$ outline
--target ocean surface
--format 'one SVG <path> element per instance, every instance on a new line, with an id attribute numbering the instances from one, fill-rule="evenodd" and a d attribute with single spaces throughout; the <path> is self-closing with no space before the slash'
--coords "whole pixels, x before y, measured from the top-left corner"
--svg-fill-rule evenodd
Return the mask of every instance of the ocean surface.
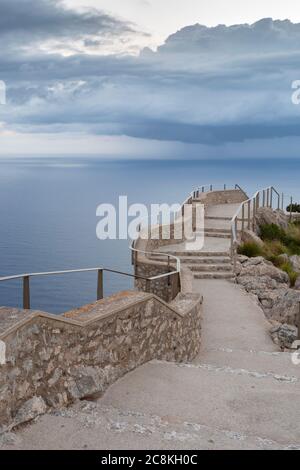
<path id="1" fill-rule="evenodd" d="M 128 195 L 128 203 L 182 203 L 191 190 L 205 184 L 234 186 L 238 182 L 250 196 L 257 189 L 272 184 L 286 195 L 286 205 L 291 194 L 300 202 L 300 159 L 243 159 L 221 160 L 106 160 L 87 157 L 1 158 L 0 159 L 0 276 L 32 272 L 50 271 L 103 266 L 131 273 L 129 240 L 97 240 L 96 227 L 99 220 L 96 216 L 96 207 L 103 202 L 117 205 L 119 195 Z M 35 278 L 31 280 L 31 308 L 57 313 L 94 301 L 96 297 L 96 273 L 82 273 L 51 277 Z M 0 305 L 11 306 L 22 306 L 21 280 L 0 283 Z M 104 294 L 109 295 L 119 290 L 132 288 L 132 281 L 125 277 L 106 273 L 104 279 Z"/>

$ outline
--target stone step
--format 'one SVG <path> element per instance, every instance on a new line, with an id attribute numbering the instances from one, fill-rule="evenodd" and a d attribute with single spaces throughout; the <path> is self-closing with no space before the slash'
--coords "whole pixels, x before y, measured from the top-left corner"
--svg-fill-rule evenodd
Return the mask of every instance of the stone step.
<path id="1" fill-rule="evenodd" d="M 214 347 L 202 350 L 200 355 L 192 362 L 195 364 L 210 364 L 216 367 L 229 367 L 236 370 L 238 369 L 246 371 L 249 370 L 256 371 L 258 375 L 277 376 L 277 380 L 281 381 L 285 381 L 293 383 L 300 382 L 300 369 L 299 365 L 293 364 L 291 353 L 258 351 L 252 350 L 246 350 L 223 348 L 218 349 L 218 345 Z"/>
<path id="2" fill-rule="evenodd" d="M 194 273 L 194 278 L 197 279 L 229 279 L 233 280 L 234 279 L 234 275 L 233 272 L 200 272 L 198 273 Z"/>
<path id="3" fill-rule="evenodd" d="M 215 264 L 213 265 L 209 264 L 197 265 L 193 264 L 189 264 L 187 265 L 190 270 L 194 272 L 228 272 L 233 273 L 231 264 Z"/>
<path id="4" fill-rule="evenodd" d="M 230 228 L 222 227 L 209 227 L 205 225 L 204 232 L 205 233 L 224 233 L 229 234 L 231 233 L 231 229 Z M 196 231 L 196 233 L 201 233 L 201 231 Z"/>
<path id="5" fill-rule="evenodd" d="M 184 264 L 186 263 L 191 264 L 212 264 L 210 265 L 217 264 L 226 265 L 231 264 L 231 260 L 230 257 L 216 257 L 218 256 L 212 257 L 201 257 L 197 256 L 193 257 L 191 256 L 189 257 L 180 257 L 181 262 Z"/>
<path id="6" fill-rule="evenodd" d="M 181 364 L 158 362 L 151 362 L 140 367 L 127 375 L 112 385 L 100 401 L 103 407 L 123 408 L 125 413 L 129 410 L 133 410 L 137 413 L 148 413 L 152 415 L 168 417 L 175 423 L 198 423 L 198 427 L 206 425 L 225 431 L 233 437 L 231 448 L 235 448 L 235 441 L 246 444 L 251 436 L 256 436 L 261 448 L 273 442 L 276 448 L 294 446 L 299 446 L 300 438 L 300 430 L 298 425 L 300 421 L 299 394 L 299 384 L 282 381 L 271 375 L 263 376 L 256 375 L 256 368 L 247 370 L 212 367 L 206 364 L 196 368 L 190 364 Z M 180 436 L 184 436 L 184 427 L 182 427 Z M 186 444 L 191 446 L 191 442 L 187 440 Z"/>
<path id="7" fill-rule="evenodd" d="M 216 257 L 218 256 L 213 257 L 191 256 L 182 256 L 181 255 L 180 260 L 182 264 L 200 264 L 198 265 L 208 264 L 215 265 L 213 264 L 224 265 L 230 265 L 231 261 L 230 257 Z M 154 261 L 160 261 L 164 262 L 166 261 L 166 257 L 165 256 L 157 255 L 152 255 L 148 258 Z M 170 262 L 175 262 L 175 260 L 170 259 Z"/>
<path id="8" fill-rule="evenodd" d="M 196 257 L 194 256 L 201 257 L 228 257 L 228 251 L 202 251 L 192 250 L 190 251 L 164 251 L 164 253 L 172 255 L 178 257 L 191 257 L 189 256 Z M 154 254 L 150 256 L 161 256 L 159 255 L 154 255 Z"/>
<path id="9" fill-rule="evenodd" d="M 224 221 L 229 221 L 229 222 L 233 219 L 230 217 L 226 217 L 210 216 L 205 216 L 205 220 L 209 220 Z"/>
<path id="10" fill-rule="evenodd" d="M 230 239 L 231 238 L 231 234 L 230 231 L 225 233 L 223 229 L 222 232 L 217 232 L 205 231 L 204 233 L 204 237 L 222 238 Z M 196 231 L 196 236 L 200 237 L 203 236 L 203 232 L 199 232 L 201 231 L 197 232 Z"/>

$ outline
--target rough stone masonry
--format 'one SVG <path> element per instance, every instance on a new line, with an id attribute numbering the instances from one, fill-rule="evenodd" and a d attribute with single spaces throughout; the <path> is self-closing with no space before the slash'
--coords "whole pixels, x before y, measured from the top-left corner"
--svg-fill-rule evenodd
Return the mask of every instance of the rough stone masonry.
<path id="1" fill-rule="evenodd" d="M 202 298 L 199 294 L 180 295 L 169 305 L 154 295 L 141 292 L 127 291 L 60 316 L 39 312 L 19 311 L 15 309 L 0 308 L 0 430 L 4 431 L 16 425 L 31 420 L 51 408 L 57 408 L 83 398 L 92 397 L 105 391 L 108 386 L 129 371 L 144 363 L 153 359 L 163 359 L 169 361 L 187 361 L 193 359 L 199 351 L 201 331 L 201 310 Z"/>

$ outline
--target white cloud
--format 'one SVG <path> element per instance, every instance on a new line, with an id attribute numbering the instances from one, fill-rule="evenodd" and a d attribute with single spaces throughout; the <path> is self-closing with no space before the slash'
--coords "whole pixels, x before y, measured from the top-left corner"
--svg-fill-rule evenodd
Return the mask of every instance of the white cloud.
<path id="1" fill-rule="evenodd" d="M 22 36 L 13 35 L 13 30 L 20 31 L 21 18 L 14 16 L 9 30 L 10 44 L 15 54 L 2 53 L 0 65 L 7 88 L 7 105 L 0 108 L 0 120 L 6 123 L 5 132 L 17 132 L 16 141 L 26 143 L 20 136 L 28 133 L 26 148 L 59 152 L 65 140 L 67 148 L 79 149 L 81 144 L 69 136 L 78 133 L 82 143 L 88 135 L 91 145 L 85 145 L 86 152 L 97 153 L 97 144 L 107 151 L 101 136 L 111 135 L 110 145 L 127 135 L 128 154 L 131 150 L 130 141 L 162 141 L 162 148 L 174 149 L 175 142 L 188 145 L 200 145 L 202 149 L 245 143 L 249 147 L 251 141 L 293 138 L 300 136 L 300 108 L 291 104 L 291 83 L 299 78 L 298 69 L 300 54 L 300 25 L 288 21 L 280 22 L 267 19 L 252 25 L 210 28 L 198 25 L 187 27 L 170 37 L 157 52 L 146 51 L 139 57 L 112 55 L 92 55 L 88 53 L 74 53 L 70 56 L 41 52 L 46 39 L 61 38 L 62 31 L 65 42 L 74 43 L 74 37 L 81 31 L 85 41 L 91 41 L 88 33 L 101 26 L 104 18 L 109 18 L 109 24 L 105 22 L 104 37 L 112 30 L 114 23 L 120 27 L 119 38 L 128 28 L 127 24 L 104 14 L 83 15 L 83 29 L 74 28 L 74 23 L 80 22 L 80 12 L 65 14 L 66 28 L 60 18 L 60 28 L 56 34 L 55 22 L 41 33 L 37 11 L 35 17 L 26 19 L 28 27 L 33 21 L 33 26 L 25 31 L 24 43 L 32 48 L 29 55 L 15 46 Z M 39 13 L 44 22 L 59 4 L 51 0 L 43 0 L 44 7 L 50 4 L 50 10 L 43 8 Z M 11 142 L 2 129 L 0 152 L 13 151 Z M 36 146 L 33 141 L 34 134 L 41 134 L 50 146 L 43 146 L 41 136 L 36 136 Z M 11 4 L 7 4 L 7 13 L 11 12 Z M 22 0 L 30 4 L 33 0 Z"/>

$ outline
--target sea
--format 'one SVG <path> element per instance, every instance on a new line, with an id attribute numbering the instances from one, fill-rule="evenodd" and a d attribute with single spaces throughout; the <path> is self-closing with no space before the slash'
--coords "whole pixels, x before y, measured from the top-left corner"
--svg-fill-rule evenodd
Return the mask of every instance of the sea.
<path id="1" fill-rule="evenodd" d="M 127 196 L 128 204 L 141 203 L 148 206 L 153 203 L 182 203 L 191 191 L 204 185 L 211 184 L 215 187 L 233 187 L 237 182 L 250 196 L 258 189 L 272 185 L 284 194 L 286 206 L 291 195 L 300 203 L 300 158 L 270 158 L 194 159 L 183 158 L 174 160 L 154 159 L 116 159 L 85 156 L 23 156 L 1 156 L 0 161 L 0 277 L 18 274 L 102 267 L 132 273 L 131 258 L 128 239 L 101 240 L 96 237 L 96 229 L 99 219 L 95 213 L 100 204 L 111 204 L 118 208 L 119 196 Z M 31 278 L 31 308 L 58 314 L 96 300 L 97 276 L 95 272 L 39 277 Z M 0 306 L 22 307 L 22 280 L 0 282 Z M 104 295 L 108 296 L 120 290 L 132 289 L 133 285 L 132 279 L 116 274 L 104 273 Z"/>

